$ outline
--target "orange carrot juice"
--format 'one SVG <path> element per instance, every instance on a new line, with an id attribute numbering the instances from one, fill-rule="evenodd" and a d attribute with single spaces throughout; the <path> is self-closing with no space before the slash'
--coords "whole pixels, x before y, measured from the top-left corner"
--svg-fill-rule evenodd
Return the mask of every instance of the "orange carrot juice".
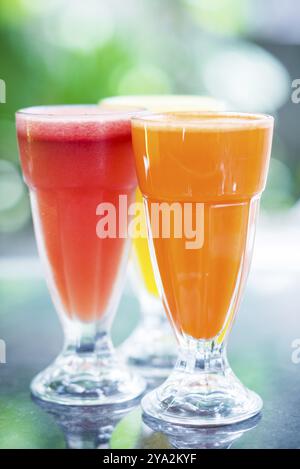
<path id="1" fill-rule="evenodd" d="M 85 110 L 78 106 L 74 108 L 56 107 L 52 108 L 50 118 L 19 113 L 17 119 L 17 128 L 22 166 L 25 180 L 30 188 L 36 232 L 41 252 L 46 257 L 52 295 L 58 306 L 59 310 L 70 317 L 86 322 L 94 321 L 103 316 L 109 307 L 125 249 L 126 240 L 118 237 L 101 239 L 96 234 L 97 219 L 96 208 L 101 202 L 112 203 L 116 208 L 118 221 L 118 198 L 120 194 L 128 196 L 133 202 L 136 189 L 136 178 L 132 151 L 130 117 L 115 117 L 96 108 L 90 116 L 91 109 Z"/>
<path id="2" fill-rule="evenodd" d="M 149 215 L 153 203 L 167 202 L 180 204 L 184 213 L 184 203 L 191 203 L 192 221 L 196 216 L 196 202 L 203 205 L 202 233 L 203 243 L 198 249 L 187 249 L 187 238 L 184 233 L 182 237 L 153 237 L 152 241 L 166 310 L 179 333 L 198 339 L 210 339 L 216 337 L 223 330 L 239 290 L 239 284 L 244 272 L 249 234 L 254 224 L 253 214 L 266 181 L 272 136 L 272 120 L 262 116 L 214 113 L 168 113 L 160 115 L 148 115 L 141 119 L 133 119 L 133 142 L 140 189 L 145 199 Z"/>

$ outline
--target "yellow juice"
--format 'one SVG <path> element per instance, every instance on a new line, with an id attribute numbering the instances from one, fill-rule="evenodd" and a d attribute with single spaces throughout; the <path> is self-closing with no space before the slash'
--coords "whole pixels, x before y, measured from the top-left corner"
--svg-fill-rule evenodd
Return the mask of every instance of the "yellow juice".
<path id="1" fill-rule="evenodd" d="M 139 237 L 133 240 L 133 246 L 134 258 L 137 264 L 138 270 L 143 280 L 145 286 L 148 292 L 153 296 L 158 297 L 158 291 L 154 275 L 150 256 L 150 252 L 147 238 Z M 142 202 L 142 195 L 138 189 L 136 198 L 138 202 Z M 141 222 L 145 225 L 143 231 L 147 232 L 146 231 L 146 218 L 144 213 Z"/>

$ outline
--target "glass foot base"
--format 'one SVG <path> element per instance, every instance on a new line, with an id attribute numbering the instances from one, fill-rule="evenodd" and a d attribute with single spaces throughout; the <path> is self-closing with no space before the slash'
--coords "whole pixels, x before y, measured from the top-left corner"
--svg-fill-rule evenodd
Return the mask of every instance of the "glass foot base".
<path id="1" fill-rule="evenodd" d="M 62 354 L 56 359 L 54 363 L 35 377 L 31 384 L 31 388 L 32 394 L 42 400 L 59 404 L 70 405 L 104 405 L 119 404 L 136 400 L 144 393 L 146 385 L 143 379 L 134 373 L 121 363 L 111 357 L 108 359 L 101 358 L 94 354 L 78 355 L 74 354 Z"/>
<path id="2" fill-rule="evenodd" d="M 128 365 L 135 368 L 139 373 L 149 381 L 165 380 L 169 376 L 175 365 L 177 357 L 176 343 L 171 330 L 170 325 L 164 321 L 157 327 L 153 328 L 145 323 L 138 326 L 130 337 L 124 342 L 120 348 L 121 355 L 126 358 Z"/>
<path id="3" fill-rule="evenodd" d="M 167 429 L 169 424 L 188 427 L 205 427 L 229 425 L 246 420 L 260 413 L 263 405 L 260 396 L 244 387 L 228 367 L 223 374 L 202 372 L 194 373 L 182 372 L 175 370 L 167 381 L 159 387 L 145 396 L 142 401 L 143 411 L 146 417 L 162 422 L 162 432 L 164 422 Z"/>
<path id="4" fill-rule="evenodd" d="M 242 437 L 247 432 L 255 428 L 260 423 L 261 415 L 259 414 L 245 421 L 225 426 L 195 427 L 175 425 L 155 419 L 144 414 L 143 419 L 144 423 L 154 431 L 166 434 L 172 446 L 178 449 L 227 449 L 231 448 L 232 444 Z"/>

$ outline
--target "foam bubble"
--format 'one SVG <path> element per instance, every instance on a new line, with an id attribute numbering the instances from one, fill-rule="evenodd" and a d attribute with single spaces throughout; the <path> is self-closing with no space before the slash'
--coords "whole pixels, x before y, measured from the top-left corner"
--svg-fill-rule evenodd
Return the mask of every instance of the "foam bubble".
<path id="1" fill-rule="evenodd" d="M 29 139 L 48 140 L 95 140 L 113 138 L 125 136 L 130 136 L 131 130 L 131 117 L 138 112 L 134 110 L 128 111 L 122 111 L 104 110 L 97 106 L 44 106 L 39 107 L 27 108 L 17 113 L 17 130 L 19 135 L 24 135 Z"/>

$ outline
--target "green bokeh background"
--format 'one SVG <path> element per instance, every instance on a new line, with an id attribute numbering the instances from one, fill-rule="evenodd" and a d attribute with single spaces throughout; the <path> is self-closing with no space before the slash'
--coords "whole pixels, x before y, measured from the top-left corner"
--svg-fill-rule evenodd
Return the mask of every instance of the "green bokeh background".
<path id="1" fill-rule="evenodd" d="M 300 114 L 300 108 L 291 102 L 292 82 L 300 68 L 299 46 L 287 38 L 294 25 L 288 21 L 282 25 L 271 18 L 280 16 L 280 4 L 271 0 L 128 0 L 85 0 L 0 0 L 0 75 L 3 97 L 5 92 L 6 102 L 0 105 L 0 222 L 1 252 L 9 248 L 7 241 L 11 233 L 24 233 L 30 229 L 31 219 L 27 196 L 21 181 L 14 125 L 14 112 L 21 107 L 43 104 L 78 103 L 95 103 L 105 96 L 125 94 L 167 93 L 211 94 L 226 101 L 229 109 L 269 112 L 277 117 L 277 128 L 268 188 L 263 200 L 263 207 L 268 210 L 281 210 L 294 206 L 300 195 L 300 135 L 295 124 Z M 290 21 L 296 13 L 290 7 Z M 297 6 L 297 0 L 287 3 Z"/>

